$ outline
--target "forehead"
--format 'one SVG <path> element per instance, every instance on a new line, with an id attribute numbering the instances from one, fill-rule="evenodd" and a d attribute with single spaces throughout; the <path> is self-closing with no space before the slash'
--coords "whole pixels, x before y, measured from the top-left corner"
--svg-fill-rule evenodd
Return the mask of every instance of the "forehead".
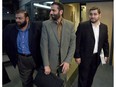
<path id="1" fill-rule="evenodd" d="M 18 13 L 14 16 L 19 17 L 24 17 L 24 13 Z"/>
<path id="2" fill-rule="evenodd" d="M 90 13 L 98 13 L 98 10 L 91 10 Z"/>
<path id="3" fill-rule="evenodd" d="M 52 4 L 51 9 L 58 9 L 58 5 L 53 5 Z"/>

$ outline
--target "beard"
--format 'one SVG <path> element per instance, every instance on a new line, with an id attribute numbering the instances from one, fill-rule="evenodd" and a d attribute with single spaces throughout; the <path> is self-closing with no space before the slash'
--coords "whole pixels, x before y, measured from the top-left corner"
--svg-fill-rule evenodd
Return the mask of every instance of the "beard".
<path id="1" fill-rule="evenodd" d="M 91 19 L 89 20 L 93 23 L 96 23 L 99 19 Z"/>
<path id="2" fill-rule="evenodd" d="M 55 21 L 56 21 L 60 18 L 60 14 L 59 13 L 57 14 L 51 14 L 51 18 Z"/>
<path id="3" fill-rule="evenodd" d="M 20 28 L 22 28 L 26 26 L 27 22 L 26 19 L 23 23 L 19 24 L 17 22 L 17 26 Z"/>

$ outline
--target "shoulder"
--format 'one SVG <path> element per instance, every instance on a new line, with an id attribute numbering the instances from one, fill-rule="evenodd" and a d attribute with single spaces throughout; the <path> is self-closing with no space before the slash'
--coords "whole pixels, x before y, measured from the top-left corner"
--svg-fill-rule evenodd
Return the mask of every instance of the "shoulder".
<path id="1" fill-rule="evenodd" d="M 80 22 L 77 27 L 77 31 L 80 32 L 85 32 L 89 29 L 86 28 L 90 28 L 91 24 L 90 21 L 86 21 L 84 22 Z"/>
<path id="2" fill-rule="evenodd" d="M 9 34 L 13 35 L 11 34 L 16 31 L 16 24 L 8 24 L 3 30 L 4 36 L 8 37 L 7 36 L 9 37 Z"/>
<path id="3" fill-rule="evenodd" d="M 4 31 L 7 31 L 8 32 L 12 30 L 16 29 L 16 24 L 15 23 L 13 24 L 9 24 L 5 27 Z"/>
<path id="4" fill-rule="evenodd" d="M 43 25 L 48 25 L 52 22 L 49 18 L 49 20 L 43 21 Z"/>
<path id="5" fill-rule="evenodd" d="M 104 30 L 104 31 L 108 32 L 108 28 L 106 24 L 102 23 L 100 23 L 100 29 Z"/>
<path id="6" fill-rule="evenodd" d="M 74 25 L 74 23 L 66 19 L 63 19 L 63 22 L 70 25 Z"/>
<path id="7" fill-rule="evenodd" d="M 90 21 L 87 21 L 79 23 L 79 25 L 86 26 L 87 24 L 87 26 L 91 24 Z"/>
<path id="8" fill-rule="evenodd" d="M 16 24 L 14 22 L 13 24 L 9 24 L 4 28 L 11 28 L 16 27 Z"/>
<path id="9" fill-rule="evenodd" d="M 107 27 L 107 25 L 101 22 L 101 24 L 100 25 L 104 27 Z"/>
<path id="10" fill-rule="evenodd" d="M 86 21 L 84 22 L 80 22 L 77 28 L 77 30 L 86 30 L 87 28 L 91 26 L 91 25 L 90 21 Z"/>

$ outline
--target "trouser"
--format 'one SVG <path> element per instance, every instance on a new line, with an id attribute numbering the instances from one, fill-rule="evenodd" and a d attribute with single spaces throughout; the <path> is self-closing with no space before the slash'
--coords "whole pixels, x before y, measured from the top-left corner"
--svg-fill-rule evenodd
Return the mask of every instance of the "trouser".
<path id="1" fill-rule="evenodd" d="M 98 67 L 100 63 L 100 57 L 99 59 L 98 54 L 93 54 L 91 57 L 91 61 L 87 62 L 88 59 L 87 58 L 84 62 L 83 60 L 79 66 L 79 74 L 78 83 L 78 87 L 91 87 L 92 83 L 93 83 L 93 79 L 97 70 Z M 86 62 L 86 63 L 85 64 L 85 62 Z"/>
<path id="2" fill-rule="evenodd" d="M 33 56 L 28 56 L 28 57 L 20 55 L 18 55 L 18 67 L 20 76 L 22 83 L 22 87 L 33 87 L 33 75 L 34 71 L 35 63 L 32 57 Z"/>
<path id="3" fill-rule="evenodd" d="M 66 87 L 67 78 L 66 77 L 66 73 L 65 75 L 61 73 L 60 75 L 59 73 L 59 77 L 64 80 L 64 85 L 61 87 Z"/>

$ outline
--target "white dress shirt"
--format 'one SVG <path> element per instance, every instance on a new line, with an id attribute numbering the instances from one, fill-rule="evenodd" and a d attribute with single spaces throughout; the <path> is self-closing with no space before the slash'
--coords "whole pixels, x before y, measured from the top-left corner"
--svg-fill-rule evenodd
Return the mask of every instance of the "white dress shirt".
<path id="1" fill-rule="evenodd" d="M 94 31 L 95 43 L 93 53 L 97 53 L 98 52 L 98 48 L 99 36 L 99 29 L 100 21 L 97 25 L 92 23 L 93 33 Z"/>

